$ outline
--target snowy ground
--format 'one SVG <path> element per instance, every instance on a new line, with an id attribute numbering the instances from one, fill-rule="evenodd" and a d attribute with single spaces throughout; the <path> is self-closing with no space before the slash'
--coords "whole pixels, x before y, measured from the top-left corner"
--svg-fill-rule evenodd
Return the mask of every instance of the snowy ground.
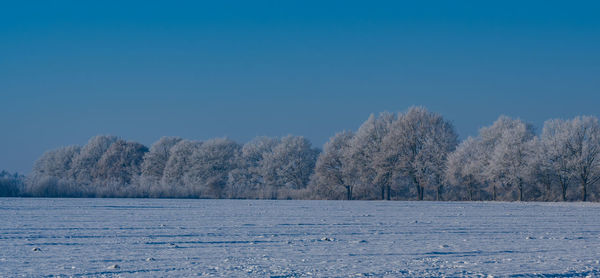
<path id="1" fill-rule="evenodd" d="M 199 275 L 232 277 L 365 276 L 522 276 L 564 277 L 600 276 L 600 204 L 585 203 L 477 203 L 321 201 L 180 200 L 132 199 L 36 199 L 0 198 L 0 277 L 37 276 L 194 276 Z"/>

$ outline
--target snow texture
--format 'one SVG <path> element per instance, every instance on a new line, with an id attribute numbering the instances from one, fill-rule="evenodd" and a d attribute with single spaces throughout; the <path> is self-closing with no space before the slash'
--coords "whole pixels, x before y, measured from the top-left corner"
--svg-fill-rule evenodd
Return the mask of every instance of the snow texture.
<path id="1" fill-rule="evenodd" d="M 600 276 L 600 203 L 412 202 L 356 201 L 177 200 L 167 199 L 44 199 L 0 198 L 0 277 L 104 276 L 109 277 L 197 276 L 252 277 L 339 277 L 362 276 L 387 277 L 441 276 L 500 277 L 592 277 Z"/>

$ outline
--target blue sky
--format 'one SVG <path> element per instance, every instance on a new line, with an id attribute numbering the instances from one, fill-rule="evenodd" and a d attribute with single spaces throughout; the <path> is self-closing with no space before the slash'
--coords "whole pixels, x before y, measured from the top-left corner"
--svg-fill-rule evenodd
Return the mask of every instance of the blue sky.
<path id="1" fill-rule="evenodd" d="M 162 136 L 177 136 L 200 140 L 226 136 L 243 143 L 256 136 L 305 135 L 318 147 L 337 131 L 354 130 L 372 113 L 402 111 L 413 105 L 423 105 L 452 121 L 462 138 L 475 134 L 480 127 L 490 124 L 501 114 L 523 118 L 540 128 L 545 119 L 600 114 L 600 5 L 595 1 L 410 1 L 416 3 L 368 1 L 126 1 L 99 1 L 91 4 L 86 1 L 13 1 L 0 7 L 0 154 L 0 169 L 28 173 L 35 159 L 46 150 L 72 144 L 82 145 L 95 134 L 112 134 L 149 145 Z"/>

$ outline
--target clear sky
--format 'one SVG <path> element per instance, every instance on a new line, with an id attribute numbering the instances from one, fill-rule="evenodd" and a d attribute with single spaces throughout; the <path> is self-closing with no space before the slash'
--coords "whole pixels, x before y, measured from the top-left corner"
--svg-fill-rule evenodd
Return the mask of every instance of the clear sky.
<path id="1" fill-rule="evenodd" d="M 413 105 L 422 105 L 443 115 L 454 123 L 462 138 L 476 134 L 479 128 L 490 124 L 501 114 L 522 118 L 540 128 L 545 119 L 579 115 L 598 115 L 600 106 L 600 7 L 597 1 L 302 1 L 38 1 L 5 1 L 0 8 L 0 168 L 27 173 L 35 160 L 46 150 L 73 144 L 83 145 L 91 137 L 98 134 L 111 134 L 150 145 L 162 136 L 176 136 L 200 140 L 225 136 L 243 143 L 256 136 L 305 135 L 318 147 L 339 130 L 355 130 L 372 113 L 402 111 Z"/>

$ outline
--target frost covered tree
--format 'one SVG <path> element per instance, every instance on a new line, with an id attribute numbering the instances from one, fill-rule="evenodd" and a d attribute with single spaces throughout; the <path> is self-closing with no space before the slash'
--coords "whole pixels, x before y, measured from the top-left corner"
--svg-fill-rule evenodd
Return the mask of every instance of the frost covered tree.
<path id="1" fill-rule="evenodd" d="M 352 200 L 352 195 L 351 186 L 349 186 L 351 176 L 348 170 L 348 166 L 350 162 L 348 159 L 348 154 L 350 147 L 350 143 L 354 136 L 352 132 L 346 131 L 338 133 L 329 140 L 324 146 L 323 152 L 319 156 L 316 163 L 314 174 L 312 178 L 313 190 L 315 195 L 321 198 L 330 199 L 345 199 Z"/>
<path id="2" fill-rule="evenodd" d="M 579 117 L 569 120 L 546 120 L 541 134 L 536 137 L 531 126 L 521 120 L 500 116 L 492 125 L 480 129 L 478 136 L 468 138 L 459 144 L 453 126 L 441 116 L 420 107 L 412 107 L 403 113 L 395 114 L 385 112 L 378 115 L 372 115 L 354 132 L 339 132 L 327 142 L 322 153 L 302 136 L 289 136 L 282 138 L 259 137 L 241 146 L 228 139 L 213 139 L 205 143 L 164 136 L 149 149 L 138 143 L 125 141 L 113 136 L 98 136 L 91 138 L 84 147 L 71 146 L 45 152 L 35 163 L 32 171 L 25 181 L 15 187 L 14 178 L 8 190 L 6 174 L 0 182 L 0 193 L 5 195 L 90 197 L 94 196 L 240 198 L 392 199 L 424 198 L 447 199 L 491 199 L 516 200 L 597 200 L 600 196 L 596 189 L 600 176 L 600 125 L 596 117 Z"/>
<path id="3" fill-rule="evenodd" d="M 242 149 L 237 158 L 237 168 L 232 170 L 229 174 L 227 184 L 227 195 L 231 198 L 271 198 L 271 191 L 267 189 L 263 178 L 262 167 L 266 154 L 271 153 L 275 147 L 280 143 L 280 139 L 268 137 L 258 137 L 243 145 Z"/>
<path id="4" fill-rule="evenodd" d="M 281 140 L 279 138 L 267 137 L 262 136 L 253 139 L 252 141 L 248 142 L 243 146 L 242 151 L 242 155 L 247 162 L 252 166 L 257 166 L 261 164 L 265 157 L 266 153 L 271 153 L 276 146 L 280 144 Z"/>
<path id="5" fill-rule="evenodd" d="M 382 139 L 382 146 L 383 160 L 387 162 L 389 169 L 393 169 L 409 179 L 416 188 L 418 200 L 423 200 L 425 187 L 433 187 L 436 191 L 436 198 L 441 199 L 441 194 L 444 174 L 443 169 L 448 154 L 454 150 L 458 141 L 454 127 L 439 114 L 429 112 L 424 107 L 412 107 L 405 113 L 399 115 L 397 120 L 393 122 L 387 135 Z"/>
<path id="6" fill-rule="evenodd" d="M 478 137 L 476 138 L 479 143 L 480 151 L 479 162 L 480 160 L 483 176 L 482 181 L 486 187 L 488 186 L 493 200 L 497 200 L 498 191 L 502 185 L 500 181 L 495 180 L 494 176 L 491 172 L 492 165 L 491 164 L 493 155 L 502 138 L 505 131 L 511 128 L 514 123 L 514 120 L 508 117 L 502 115 L 490 126 L 481 128 L 479 131 Z"/>
<path id="7" fill-rule="evenodd" d="M 86 145 L 82 148 L 77 156 L 73 159 L 70 175 L 72 177 L 73 181 L 79 184 L 89 184 L 95 179 L 94 172 L 96 167 L 102 156 L 111 145 L 119 139 L 115 136 L 99 135 L 90 139 Z"/>
<path id="8" fill-rule="evenodd" d="M 306 188 L 314 167 L 318 151 L 312 148 L 310 143 L 306 138 L 297 136 L 288 136 L 281 139 L 264 137 L 259 137 L 245 144 L 238 157 L 238 167 L 229 172 L 227 187 L 230 195 L 246 198 L 290 198 L 292 193 Z"/>
<path id="9" fill-rule="evenodd" d="M 275 146 L 272 151 L 265 154 L 261 166 L 261 171 L 265 184 L 272 189 L 272 197 L 280 198 L 278 191 L 283 188 L 287 192 L 306 188 L 314 168 L 319 151 L 311 146 L 311 144 L 306 138 L 299 136 L 290 136 L 281 139 L 278 145 Z"/>
<path id="10" fill-rule="evenodd" d="M 195 150 L 201 146 L 201 142 L 185 140 L 181 140 L 170 149 L 169 158 L 165 166 L 161 183 L 170 189 L 169 195 L 175 197 L 189 197 L 192 193 L 185 188 L 185 184 L 184 182 L 185 176 L 191 168 L 191 157 Z"/>
<path id="11" fill-rule="evenodd" d="M 67 178 L 71 169 L 74 158 L 80 153 L 81 147 L 77 146 L 67 146 L 69 147 L 64 147 L 53 150 L 47 151 L 35 162 L 30 177 L 34 180 L 39 180 L 46 177 L 63 178 Z"/>
<path id="12" fill-rule="evenodd" d="M 372 113 L 369 117 L 359 128 L 352 139 L 349 142 L 349 148 L 346 154 L 346 161 L 348 161 L 346 172 L 348 178 L 346 184 L 353 193 L 359 199 L 377 199 L 378 192 L 381 192 L 381 199 L 385 199 L 384 192 L 388 185 L 383 179 L 388 177 L 384 174 L 377 171 L 384 166 L 378 164 L 377 158 L 381 150 L 383 138 L 388 134 L 390 127 L 395 119 L 395 114 L 385 112 L 376 117 Z"/>
<path id="13" fill-rule="evenodd" d="M 464 190 L 466 194 L 466 199 L 470 201 L 474 200 L 475 196 L 479 189 L 482 183 L 483 177 L 481 146 L 480 142 L 476 138 L 468 137 L 467 139 L 460 143 L 454 151 L 448 155 L 448 158 L 446 163 L 445 174 L 446 179 L 454 191 L 454 194 L 460 194 L 459 191 Z"/>
<path id="14" fill-rule="evenodd" d="M 481 128 L 477 137 L 473 138 L 470 137 L 461 143 L 454 152 L 449 155 L 445 170 L 446 180 L 454 187 L 464 186 L 469 199 L 472 200 L 474 193 L 479 192 L 479 188 L 489 187 L 493 200 L 497 199 L 498 190 L 509 191 L 516 188 L 516 199 L 523 200 L 527 184 L 533 184 L 532 180 L 534 168 L 540 165 L 535 162 L 537 140 L 535 138 L 532 126 L 517 119 L 513 119 L 501 115 L 491 126 Z M 529 188 L 531 192 L 535 188 Z"/>
<path id="15" fill-rule="evenodd" d="M 589 191 L 600 179 L 600 129 L 597 118 L 588 116 L 583 116 L 569 120 L 555 119 L 546 121 L 540 139 L 545 157 L 545 166 L 559 184 L 561 188 L 561 200 L 566 201 L 568 197 L 569 188 L 573 185 L 578 185 L 580 189 L 580 200 L 587 201 Z"/>
<path id="16" fill-rule="evenodd" d="M 25 177 L 16 173 L 12 174 L 8 172 L 3 170 L 4 171 L 0 171 L 0 197 L 15 197 L 19 196 L 23 194 Z"/>
<path id="17" fill-rule="evenodd" d="M 234 199 L 256 199 L 260 198 L 261 182 L 258 180 L 259 176 L 251 173 L 248 168 L 243 167 L 239 167 L 231 170 L 228 174 L 227 178 L 227 182 L 224 194 L 225 198 Z M 237 161 L 241 162 L 243 161 L 239 156 Z"/>
<path id="18" fill-rule="evenodd" d="M 75 188 L 69 183 L 72 183 L 72 177 L 70 174 L 73 164 L 74 159 L 79 155 L 81 148 L 78 146 L 68 146 L 45 152 L 34 164 L 32 171 L 28 177 L 26 189 L 27 193 L 33 196 L 80 196 L 81 190 Z"/>
<path id="19" fill-rule="evenodd" d="M 550 148 L 542 138 L 536 137 L 530 142 L 530 153 L 527 164 L 529 165 L 529 175 L 528 179 L 534 184 L 536 184 L 541 188 L 543 188 L 543 201 L 550 201 L 554 199 L 553 188 L 560 176 L 560 172 L 555 172 L 554 165 L 554 156 Z M 566 186 L 565 191 L 566 193 Z"/>
<path id="20" fill-rule="evenodd" d="M 167 189 L 162 187 L 161 180 L 171 152 L 171 148 L 184 139 L 177 137 L 162 137 L 150 147 L 150 149 L 144 156 L 144 162 L 142 162 L 142 168 L 139 181 L 138 181 L 140 188 L 145 188 L 146 194 L 155 197 L 160 197 Z"/>
<path id="21" fill-rule="evenodd" d="M 187 187 L 191 189 L 195 196 L 213 198 L 220 198 L 224 197 L 224 193 L 226 188 L 229 172 L 238 167 L 237 162 L 241 146 L 232 140 L 220 138 L 206 141 L 200 146 L 194 150 L 190 158 L 190 168 L 186 176 Z"/>
<path id="22" fill-rule="evenodd" d="M 505 189 L 510 189 L 515 186 L 518 190 L 518 200 L 522 201 L 524 197 L 523 195 L 530 169 L 528 164 L 531 146 L 531 141 L 534 137 L 534 132 L 532 126 L 518 119 L 511 119 L 502 115 L 491 128 L 499 128 L 500 135 L 491 154 L 489 165 L 486 171 L 488 179 L 500 185 Z"/>
<path id="23" fill-rule="evenodd" d="M 157 184 L 161 179 L 163 175 L 164 170 L 169 159 L 170 151 L 172 147 L 183 139 L 176 137 L 162 137 L 156 142 L 152 145 L 149 151 L 145 154 L 141 168 L 141 173 L 142 183 L 146 183 L 150 186 Z"/>
<path id="24" fill-rule="evenodd" d="M 141 167 L 145 153 L 148 152 L 148 148 L 140 143 L 134 142 L 130 142 L 120 139 L 112 144 L 104 153 L 98 162 L 95 169 L 95 177 L 100 181 L 110 181 L 120 185 L 127 185 L 131 183 L 134 178 L 140 175 L 141 171 Z"/>
<path id="25" fill-rule="evenodd" d="M 571 133 L 571 122 L 559 119 L 545 121 L 538 145 L 537 156 L 537 171 L 536 179 L 544 183 L 548 190 L 552 183 L 557 181 L 560 186 L 560 196 L 562 201 L 567 201 L 567 194 L 571 181 L 572 171 L 570 163 L 570 152 L 568 148 L 568 140 Z"/>
<path id="26" fill-rule="evenodd" d="M 568 164 L 571 171 L 571 178 L 578 183 L 581 189 L 581 201 L 587 201 L 588 197 L 588 192 L 600 179 L 600 125 L 596 117 L 586 116 L 581 117 L 577 117 L 571 120 L 567 136 Z"/>

